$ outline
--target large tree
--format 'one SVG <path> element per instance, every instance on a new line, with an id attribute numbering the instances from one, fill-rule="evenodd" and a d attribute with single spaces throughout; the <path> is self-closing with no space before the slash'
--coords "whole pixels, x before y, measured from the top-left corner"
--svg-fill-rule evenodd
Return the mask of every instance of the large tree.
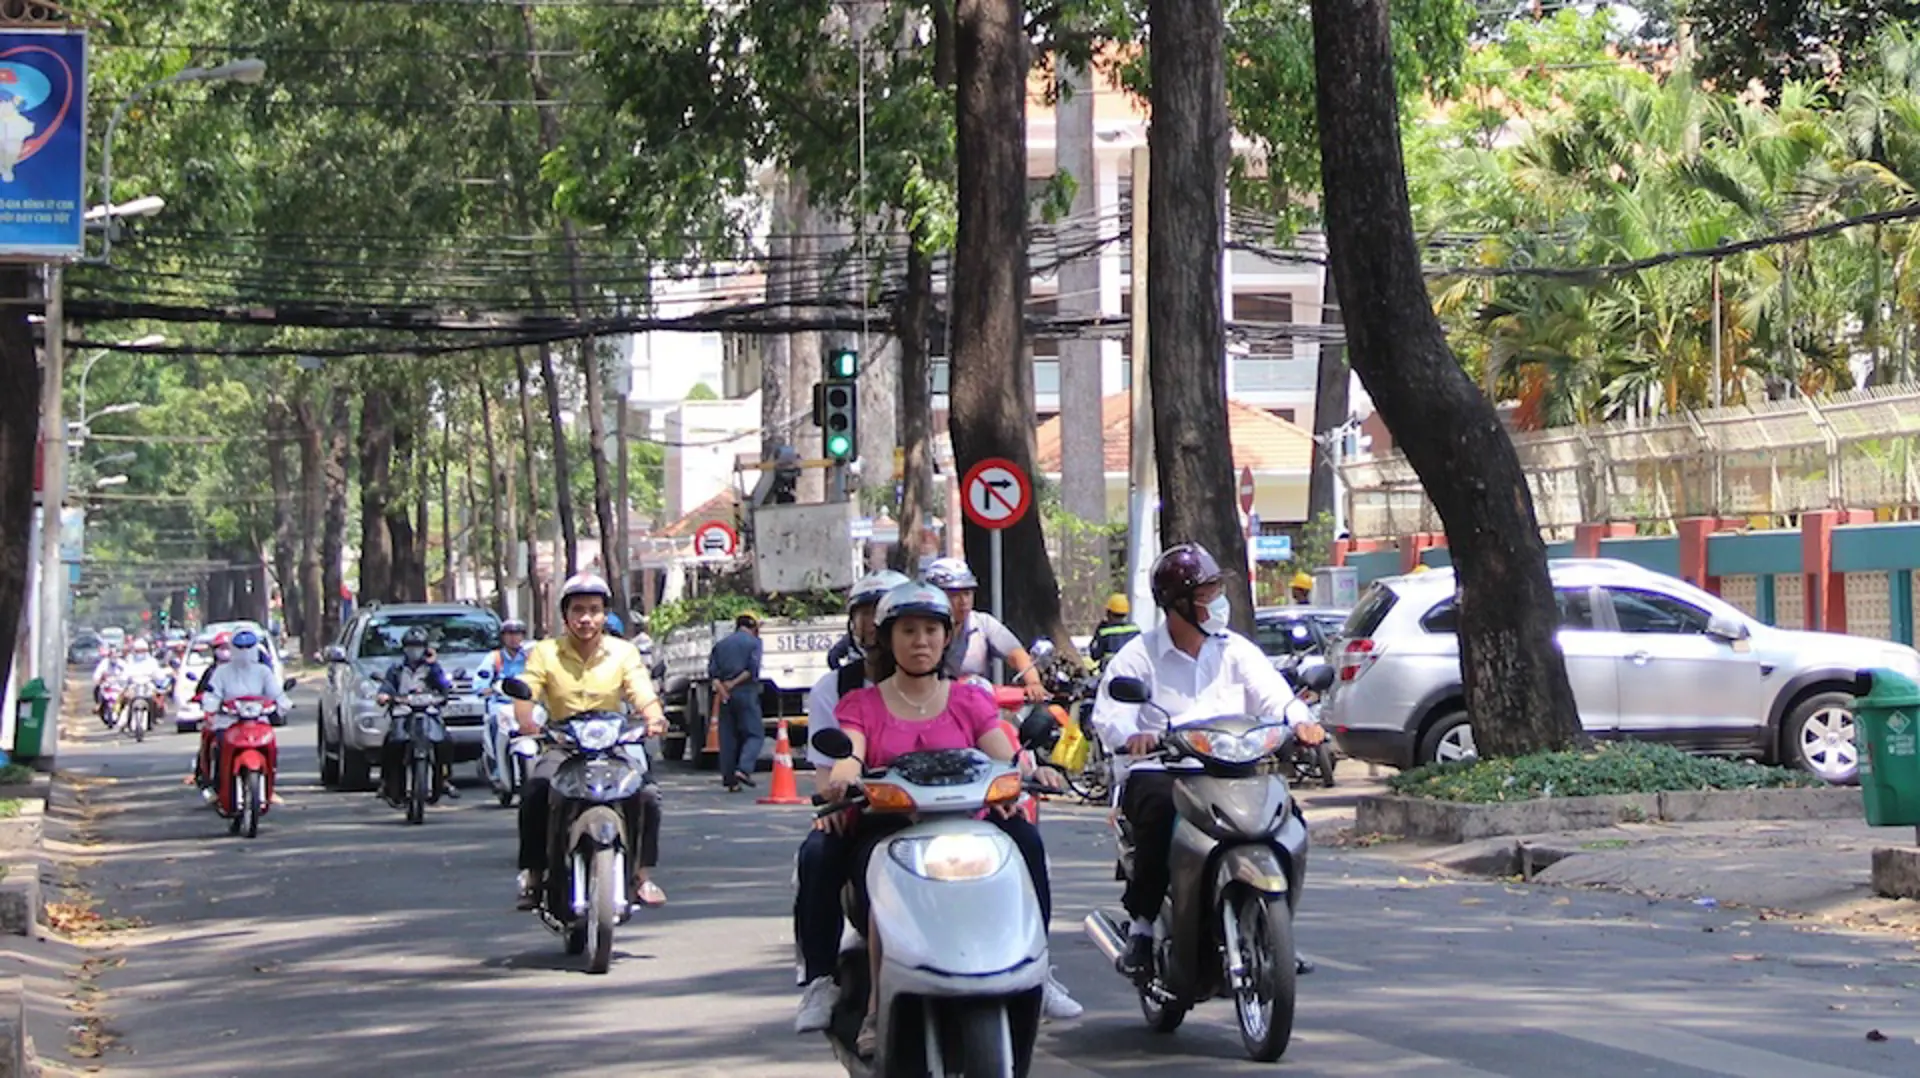
<path id="1" fill-rule="evenodd" d="M 1028 287 L 1025 112 L 1028 47 L 1021 0 L 959 0 L 955 7 L 958 226 L 951 292 L 953 337 L 949 424 L 957 471 L 963 473 L 980 459 L 1007 458 L 1032 477 L 1035 451 L 1031 360 L 1024 345 L 1023 309 Z M 1059 595 L 1037 512 L 1030 511 L 1003 536 L 1003 618 L 1023 637 L 1040 632 L 1062 639 Z M 970 523 L 965 530 L 968 561 L 978 568 L 989 565 L 989 535 Z"/>
<path id="2" fill-rule="evenodd" d="M 1345 315 L 1352 365 L 1444 521 L 1459 585 L 1459 635 L 1465 697 L 1481 754 L 1511 755 L 1578 744 L 1583 737 L 1563 659 L 1555 641 L 1559 618 L 1529 489 L 1514 449 L 1492 405 L 1458 363 L 1430 306 L 1412 226 L 1401 148 L 1390 29 L 1386 0 L 1313 0 L 1318 108 L 1326 224 L 1332 267 Z"/>

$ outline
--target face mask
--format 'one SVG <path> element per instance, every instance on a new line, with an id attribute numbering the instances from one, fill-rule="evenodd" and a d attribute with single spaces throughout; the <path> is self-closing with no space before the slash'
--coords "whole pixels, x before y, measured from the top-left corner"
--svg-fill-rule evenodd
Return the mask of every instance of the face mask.
<path id="1" fill-rule="evenodd" d="M 403 649 L 406 660 L 412 663 L 417 663 L 423 660 L 425 655 L 425 649 L 421 647 L 408 647 Z"/>
<path id="2" fill-rule="evenodd" d="M 224 662 L 229 661 L 232 657 L 232 652 L 230 648 L 222 648 L 215 650 L 215 657 L 217 661 Z"/>
<path id="3" fill-rule="evenodd" d="M 1227 597 L 1222 593 L 1206 604 L 1204 617 L 1200 627 L 1209 632 L 1220 633 L 1227 630 L 1231 614 L 1231 606 Z"/>

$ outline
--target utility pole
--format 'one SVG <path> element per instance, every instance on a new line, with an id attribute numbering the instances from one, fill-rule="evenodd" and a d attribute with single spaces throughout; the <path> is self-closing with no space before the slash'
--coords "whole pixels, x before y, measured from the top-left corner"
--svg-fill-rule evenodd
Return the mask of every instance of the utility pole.
<path id="1" fill-rule="evenodd" d="M 1159 620 L 1150 596 L 1150 573 L 1158 545 L 1157 475 L 1154 464 L 1148 365 L 1148 320 L 1147 316 L 1149 152 L 1144 145 L 1131 151 L 1130 296 L 1130 440 L 1127 568 L 1128 589 L 1136 623 L 1148 629 Z"/>
<path id="2" fill-rule="evenodd" d="M 64 347 L 63 269 L 57 264 L 47 265 L 44 280 L 46 306 L 43 326 L 42 421 L 44 484 L 41 519 L 38 606 L 40 626 L 36 672 L 56 694 L 64 667 L 65 649 L 64 610 L 68 577 L 60 558 L 61 523 L 67 491 L 66 424 L 63 411 Z"/>

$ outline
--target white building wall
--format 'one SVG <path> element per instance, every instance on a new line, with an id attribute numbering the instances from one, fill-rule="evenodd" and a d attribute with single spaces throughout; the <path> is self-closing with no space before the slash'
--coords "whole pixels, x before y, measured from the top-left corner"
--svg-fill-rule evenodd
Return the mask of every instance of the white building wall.
<path id="1" fill-rule="evenodd" d="M 666 479 L 664 497 L 666 519 L 676 520 L 734 484 L 734 463 L 740 454 L 758 456 L 759 446 L 760 395 L 756 394 L 733 400 L 683 402 L 663 415 Z"/>

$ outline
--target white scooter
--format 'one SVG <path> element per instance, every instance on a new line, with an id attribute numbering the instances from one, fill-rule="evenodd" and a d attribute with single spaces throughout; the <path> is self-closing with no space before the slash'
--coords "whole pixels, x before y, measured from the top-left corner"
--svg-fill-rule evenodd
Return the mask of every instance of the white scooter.
<path id="1" fill-rule="evenodd" d="M 486 700 L 485 729 L 479 766 L 482 775 L 493 791 L 501 807 L 509 807 L 514 804 L 530 770 L 541 751 L 537 738 L 520 735 L 513 714 L 513 702 L 510 698 L 488 695 L 491 671 L 482 670 L 475 673 L 475 692 Z M 543 706 L 535 704 L 533 717 L 538 726 L 545 728 L 547 716 Z"/>
<path id="2" fill-rule="evenodd" d="M 879 978 L 876 1054 L 870 1059 L 859 1056 L 856 1043 L 869 998 L 870 970 L 866 940 L 850 926 L 843 942 L 837 977 L 840 993 L 826 1034 L 849 1076 L 1025 1076 L 1031 1066 L 1049 963 L 1048 936 L 1032 882 L 1014 842 L 992 824 L 976 818 L 982 808 L 1018 799 L 1026 788 L 1017 769 L 973 749 L 909 753 L 866 775 L 847 801 L 821 809 L 822 816 L 858 805 L 866 813 L 912 813 L 913 824 L 885 838 L 870 861 L 867 878 L 871 923 L 884 943 Z M 851 756 L 852 744 L 841 730 L 818 731 L 812 746 L 835 760 Z"/>

